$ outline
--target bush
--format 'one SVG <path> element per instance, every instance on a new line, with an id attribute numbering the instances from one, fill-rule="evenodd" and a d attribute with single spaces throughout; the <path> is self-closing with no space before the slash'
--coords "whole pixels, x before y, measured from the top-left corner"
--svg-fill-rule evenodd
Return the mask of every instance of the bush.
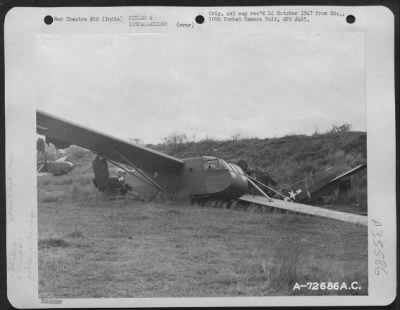
<path id="1" fill-rule="evenodd" d="M 352 128 L 352 125 L 348 123 L 344 123 L 344 124 L 339 126 L 335 125 L 333 125 L 331 129 L 326 132 L 329 134 L 337 134 L 350 132 Z"/>

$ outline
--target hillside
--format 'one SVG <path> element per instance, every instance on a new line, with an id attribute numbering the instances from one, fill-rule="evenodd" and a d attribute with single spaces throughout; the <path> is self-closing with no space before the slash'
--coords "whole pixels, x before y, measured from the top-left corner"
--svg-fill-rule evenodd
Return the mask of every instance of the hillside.
<path id="1" fill-rule="evenodd" d="M 220 141 L 209 139 L 197 142 L 167 143 L 151 147 L 177 157 L 181 158 L 204 155 L 216 156 L 235 163 L 242 159 L 246 160 L 250 167 L 266 170 L 277 180 L 280 185 L 293 183 L 309 175 L 336 164 L 345 164 L 351 167 L 361 163 L 366 163 L 366 132 L 347 131 L 334 133 L 316 134 L 311 136 L 301 135 L 290 135 L 280 138 L 252 139 L 236 139 Z M 345 197 L 333 197 L 329 202 L 351 203 L 366 208 L 366 170 L 352 177 L 352 188 Z"/>
<path id="2" fill-rule="evenodd" d="M 255 138 L 247 139 L 229 140 L 219 141 L 210 139 L 197 142 L 186 142 L 174 146 L 163 144 L 152 147 L 169 154 L 181 158 L 204 155 L 220 157 L 231 162 L 236 162 L 241 159 L 246 160 L 250 166 L 264 168 L 270 171 L 274 175 L 276 179 L 284 183 L 295 180 L 337 163 L 345 163 L 351 166 L 362 162 L 366 162 L 366 132 L 345 132 L 347 133 L 325 134 L 320 134 L 311 136 L 301 135 L 291 135 L 280 138 L 260 139 Z"/>

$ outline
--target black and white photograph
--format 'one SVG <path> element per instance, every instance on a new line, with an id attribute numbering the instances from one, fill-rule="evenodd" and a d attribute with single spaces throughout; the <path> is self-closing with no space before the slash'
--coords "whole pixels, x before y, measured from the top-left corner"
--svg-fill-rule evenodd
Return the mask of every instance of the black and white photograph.
<path id="1" fill-rule="evenodd" d="M 38 256 L 31 262 L 18 264 L 19 249 L 27 247 L 10 242 L 9 255 L 14 256 L 7 270 L 28 270 L 37 263 L 35 274 L 37 299 L 54 306 L 56 300 L 103 299 L 213 297 L 370 296 L 372 275 L 384 277 L 389 271 L 384 257 L 373 256 L 369 243 L 379 244 L 383 231 L 383 220 L 370 214 L 376 207 L 376 198 L 371 198 L 370 174 L 377 166 L 374 143 L 378 142 L 371 97 L 376 90 L 369 90 L 371 64 L 367 51 L 367 30 L 357 29 L 358 16 L 348 9 L 265 7 L 261 9 L 247 8 L 204 8 L 179 11 L 146 8 L 112 9 L 42 9 L 34 15 L 41 24 L 25 35 L 9 30 L 19 38 L 6 40 L 6 87 L 10 103 L 26 100 L 30 117 L 8 124 L 26 124 L 26 143 L 8 157 L 7 172 L 14 173 L 25 151 L 31 157 L 24 165 L 33 178 L 32 194 L 15 198 L 8 206 L 8 221 L 15 222 L 17 199 L 34 197 L 27 225 L 35 231 L 27 249 Z M 388 191 L 393 188 L 390 177 L 382 181 L 378 172 L 377 178 Z M 15 151 L 12 130 L 8 130 L 9 148 Z M 9 108 L 9 120 L 19 112 L 16 108 Z M 20 179 L 11 179 L 11 188 L 19 185 Z M 392 166 L 390 155 L 382 170 Z M 391 192 L 386 195 L 390 211 L 392 199 Z M 393 124 L 382 117 L 378 122 Z M 21 84 L 28 85 L 23 94 Z"/>

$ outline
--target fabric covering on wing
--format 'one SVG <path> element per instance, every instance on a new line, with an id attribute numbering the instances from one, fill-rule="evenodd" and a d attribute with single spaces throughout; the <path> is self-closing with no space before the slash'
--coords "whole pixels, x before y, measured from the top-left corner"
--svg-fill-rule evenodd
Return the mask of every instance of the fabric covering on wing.
<path id="1" fill-rule="evenodd" d="M 69 145 L 76 145 L 90 150 L 105 157 L 110 160 L 129 165 L 130 163 L 147 172 L 154 172 L 175 173 L 179 171 L 183 168 L 183 161 L 177 158 L 162 153 L 143 146 L 121 140 L 99 132 L 84 127 L 51 115 L 41 111 L 37 111 L 36 115 L 37 119 L 37 133 L 46 136 L 47 141 L 52 142 L 57 148 L 57 144 L 64 146 Z"/>
<path id="2" fill-rule="evenodd" d="M 328 218 L 350 223 L 359 224 L 364 226 L 368 226 L 368 220 L 367 216 L 355 214 L 336 211 L 319 207 L 286 201 L 275 199 L 266 199 L 265 197 L 246 194 L 239 198 L 240 200 L 248 202 L 266 206 L 285 210 L 297 213 L 301 213 L 316 216 Z"/>

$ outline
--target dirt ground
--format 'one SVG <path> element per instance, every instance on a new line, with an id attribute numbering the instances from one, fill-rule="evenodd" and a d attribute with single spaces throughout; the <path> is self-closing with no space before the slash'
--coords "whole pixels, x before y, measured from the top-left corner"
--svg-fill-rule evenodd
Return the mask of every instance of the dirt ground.
<path id="1" fill-rule="evenodd" d="M 186 203 L 149 203 L 127 199 L 107 200 L 97 196 L 60 199 L 53 191 L 53 197 L 39 193 L 38 213 L 39 245 L 39 294 L 41 298 L 125 297 L 243 296 L 367 294 L 367 227 L 326 219 L 294 214 L 257 213 L 253 211 L 208 208 Z M 293 290 L 296 283 L 303 284 L 314 282 L 336 282 L 349 284 L 356 280 L 361 288 L 354 290 Z"/>

